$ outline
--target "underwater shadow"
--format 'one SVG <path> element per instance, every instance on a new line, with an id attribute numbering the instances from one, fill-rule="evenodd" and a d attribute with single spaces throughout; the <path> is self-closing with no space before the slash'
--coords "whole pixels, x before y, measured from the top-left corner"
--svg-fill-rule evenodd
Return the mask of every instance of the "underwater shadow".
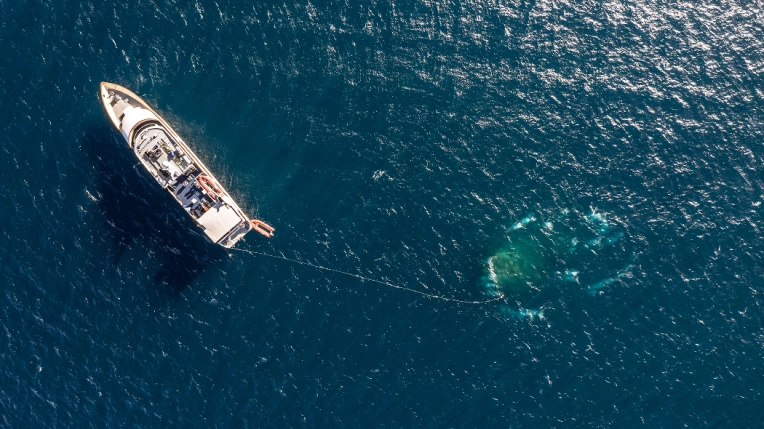
<path id="1" fill-rule="evenodd" d="M 127 249 L 134 245 L 144 247 L 147 257 L 161 262 L 161 267 L 152 277 L 152 285 L 156 287 L 158 292 L 176 295 L 183 291 L 208 267 L 223 259 L 226 253 L 222 248 L 209 242 L 197 231 L 186 213 L 153 180 L 147 172 L 143 171 L 136 158 L 115 130 L 105 121 L 85 123 L 81 145 L 84 155 L 84 161 L 94 165 L 99 195 L 99 206 L 105 222 L 111 249 L 109 256 L 116 267 Z"/>

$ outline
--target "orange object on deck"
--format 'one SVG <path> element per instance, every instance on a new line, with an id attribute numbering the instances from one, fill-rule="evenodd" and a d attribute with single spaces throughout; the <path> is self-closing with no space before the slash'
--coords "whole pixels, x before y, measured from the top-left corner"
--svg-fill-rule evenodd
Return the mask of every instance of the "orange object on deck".
<path id="1" fill-rule="evenodd" d="M 275 229 L 269 225 L 259 220 L 251 219 L 250 223 L 253 229 L 266 237 L 271 238 L 274 234 Z"/>
<path id="2" fill-rule="evenodd" d="M 216 199 L 221 191 L 217 185 L 213 182 L 211 178 L 203 174 L 201 174 L 197 177 L 197 181 L 208 194 L 212 198 Z"/>

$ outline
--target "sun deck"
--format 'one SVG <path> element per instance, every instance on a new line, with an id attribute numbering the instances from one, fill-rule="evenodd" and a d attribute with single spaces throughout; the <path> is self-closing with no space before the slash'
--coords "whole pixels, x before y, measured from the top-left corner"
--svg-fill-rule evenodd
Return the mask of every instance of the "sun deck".
<path id="1" fill-rule="evenodd" d="M 149 124 L 140 129 L 133 142 L 134 151 L 141 161 L 156 179 L 166 187 L 174 184 L 177 179 L 194 168 L 191 160 L 160 124 Z"/>

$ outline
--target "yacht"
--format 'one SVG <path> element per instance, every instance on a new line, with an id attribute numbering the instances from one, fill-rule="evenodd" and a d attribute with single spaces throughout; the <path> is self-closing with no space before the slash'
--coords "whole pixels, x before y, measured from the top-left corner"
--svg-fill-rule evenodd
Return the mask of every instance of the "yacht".
<path id="1" fill-rule="evenodd" d="M 113 125 L 120 132 L 143 166 L 162 188 L 166 189 L 203 231 L 209 241 L 230 249 L 250 231 L 254 230 L 269 238 L 273 236 L 275 230 L 263 221 L 249 218 L 234 201 L 220 183 L 165 120 L 137 95 L 123 87 L 112 83 L 102 82 L 100 86 L 101 101 Z"/>

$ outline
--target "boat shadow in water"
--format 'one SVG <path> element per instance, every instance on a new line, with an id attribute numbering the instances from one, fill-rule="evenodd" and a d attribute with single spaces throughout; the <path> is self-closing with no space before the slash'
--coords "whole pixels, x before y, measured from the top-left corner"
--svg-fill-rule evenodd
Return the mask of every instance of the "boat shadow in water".
<path id="1" fill-rule="evenodd" d="M 222 260 L 226 255 L 224 249 L 209 242 L 194 227 L 188 216 L 143 169 L 119 135 L 105 123 L 86 126 L 83 135 L 82 149 L 87 160 L 94 165 L 99 195 L 100 210 L 106 224 L 107 235 L 105 239 L 110 241 L 110 256 L 115 266 L 120 264 L 124 254 L 133 245 L 145 248 L 146 257 L 161 263 L 161 267 L 152 275 L 152 282 L 159 292 L 180 293 L 185 289 L 208 267 Z"/>

